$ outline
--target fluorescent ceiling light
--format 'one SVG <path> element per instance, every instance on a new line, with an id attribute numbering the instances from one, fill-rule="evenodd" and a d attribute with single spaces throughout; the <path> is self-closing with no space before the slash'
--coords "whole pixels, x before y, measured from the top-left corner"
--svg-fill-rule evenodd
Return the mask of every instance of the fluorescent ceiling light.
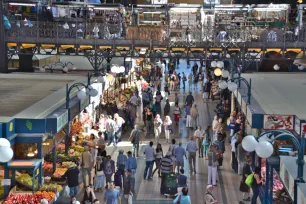
<path id="1" fill-rule="evenodd" d="M 137 7 L 161 7 L 161 5 L 147 5 L 139 4 L 141 5 L 137 5 Z"/>
<path id="2" fill-rule="evenodd" d="M 36 4 L 24 3 L 9 3 L 10 5 L 23 6 L 36 6 Z"/>
<path id="3" fill-rule="evenodd" d="M 179 11 L 190 12 L 194 12 L 198 11 L 198 8 L 171 8 L 170 11 Z"/>
<path id="4" fill-rule="evenodd" d="M 160 14 L 162 12 L 142 12 L 145 13 L 155 13 Z"/>
<path id="5" fill-rule="evenodd" d="M 109 7 L 94 7 L 94 10 L 115 10 L 119 8 Z"/>

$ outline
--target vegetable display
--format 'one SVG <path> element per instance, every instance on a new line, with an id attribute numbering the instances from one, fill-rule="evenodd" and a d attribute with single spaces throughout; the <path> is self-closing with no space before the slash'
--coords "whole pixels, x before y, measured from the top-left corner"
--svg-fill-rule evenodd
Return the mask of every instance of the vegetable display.
<path id="1" fill-rule="evenodd" d="M 44 192 L 46 191 L 40 192 L 39 191 L 34 194 L 13 194 L 9 195 L 7 199 L 5 200 L 4 204 L 40 204 L 42 199 L 47 199 L 50 204 L 53 199 L 54 199 L 55 195 L 55 193 L 51 192 Z"/>

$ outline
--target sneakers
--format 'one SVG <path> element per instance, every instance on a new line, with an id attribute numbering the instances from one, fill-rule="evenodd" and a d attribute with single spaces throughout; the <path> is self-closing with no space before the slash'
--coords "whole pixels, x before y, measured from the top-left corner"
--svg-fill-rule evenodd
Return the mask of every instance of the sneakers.
<path id="1" fill-rule="evenodd" d="M 245 201 L 251 201 L 251 198 L 249 197 L 245 199 L 242 200 Z"/>

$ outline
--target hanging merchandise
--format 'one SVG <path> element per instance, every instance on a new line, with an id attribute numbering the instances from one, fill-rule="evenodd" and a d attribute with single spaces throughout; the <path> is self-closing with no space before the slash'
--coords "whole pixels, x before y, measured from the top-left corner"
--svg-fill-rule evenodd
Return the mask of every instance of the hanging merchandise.
<path id="1" fill-rule="evenodd" d="M 20 21 L 17 21 L 16 24 L 16 26 L 20 28 Z"/>
<path id="2" fill-rule="evenodd" d="M 28 26 L 28 21 L 25 17 L 24 22 L 24 26 Z"/>
<path id="3" fill-rule="evenodd" d="M 66 9 L 64 8 L 59 8 L 59 17 L 65 17 L 66 15 Z"/>
<path id="4" fill-rule="evenodd" d="M 28 25 L 28 27 L 33 27 L 33 25 L 29 19 L 27 23 Z"/>
<path id="5" fill-rule="evenodd" d="M 67 30 L 69 29 L 69 26 L 67 22 L 63 25 L 63 28 Z"/>
<path id="6" fill-rule="evenodd" d="M 36 13 L 37 11 L 35 6 L 32 6 L 30 10 L 31 10 L 31 13 Z"/>
<path id="7" fill-rule="evenodd" d="M 7 17 L 5 16 L 3 16 L 3 21 L 5 29 L 7 30 L 11 29 L 11 25 Z"/>
<path id="8" fill-rule="evenodd" d="M 93 30 L 94 36 L 95 38 L 99 38 L 99 29 L 97 25 L 96 24 Z"/>

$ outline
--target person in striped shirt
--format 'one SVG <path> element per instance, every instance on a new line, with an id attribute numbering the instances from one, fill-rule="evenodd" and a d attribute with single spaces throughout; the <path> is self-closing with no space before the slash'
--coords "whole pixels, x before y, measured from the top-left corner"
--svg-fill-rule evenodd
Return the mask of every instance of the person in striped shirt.
<path id="1" fill-rule="evenodd" d="M 172 152 L 170 151 L 168 151 L 166 155 L 166 156 L 161 159 L 161 186 L 160 191 L 162 194 L 162 188 L 164 185 L 164 183 L 168 174 L 172 171 L 173 167 L 173 161 L 171 157 L 172 156 Z"/>

